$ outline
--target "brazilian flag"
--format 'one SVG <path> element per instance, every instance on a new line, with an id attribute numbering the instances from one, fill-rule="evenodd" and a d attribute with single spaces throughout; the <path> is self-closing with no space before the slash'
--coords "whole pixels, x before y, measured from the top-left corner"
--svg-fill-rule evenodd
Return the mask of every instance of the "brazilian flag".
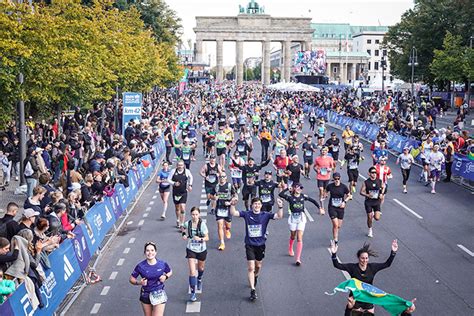
<path id="1" fill-rule="evenodd" d="M 352 278 L 341 283 L 334 289 L 333 293 L 325 293 L 331 296 L 337 292 L 352 292 L 355 300 L 361 302 L 382 306 L 386 310 L 393 316 L 399 315 L 408 308 L 412 306 L 412 302 L 395 295 L 387 293 L 380 289 L 370 284 L 365 283 L 355 278 Z"/>

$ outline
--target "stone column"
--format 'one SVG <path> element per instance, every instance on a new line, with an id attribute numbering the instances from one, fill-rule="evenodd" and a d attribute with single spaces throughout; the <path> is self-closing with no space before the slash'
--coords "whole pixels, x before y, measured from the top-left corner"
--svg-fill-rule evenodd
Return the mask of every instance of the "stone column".
<path id="1" fill-rule="evenodd" d="M 351 79 L 353 84 L 355 83 L 356 77 L 356 71 L 357 65 L 356 63 L 352 63 L 352 68 L 351 66 L 352 72 L 352 77 Z"/>
<path id="2" fill-rule="evenodd" d="M 282 71 L 285 82 L 289 82 L 290 81 L 291 71 L 291 41 L 287 40 L 283 42 L 284 50 L 284 58 L 283 71 Z"/>
<path id="3" fill-rule="evenodd" d="M 310 51 L 312 48 L 312 42 L 310 41 L 306 41 L 308 42 L 304 42 L 304 50 L 306 51 Z"/>
<path id="4" fill-rule="evenodd" d="M 265 86 L 270 84 L 270 74 L 271 70 L 270 63 L 270 52 L 271 48 L 270 47 L 271 41 L 267 40 L 263 42 L 263 54 L 262 67 L 263 71 L 262 82 Z"/>
<path id="5" fill-rule="evenodd" d="M 237 40 L 236 43 L 236 73 L 237 85 L 241 85 L 243 81 L 243 41 L 241 40 Z"/>
<path id="6" fill-rule="evenodd" d="M 203 62 L 202 54 L 203 48 L 203 41 L 199 39 L 197 39 L 195 45 L 195 62 Z"/>
<path id="7" fill-rule="evenodd" d="M 224 78 L 223 61 L 223 40 L 219 39 L 216 42 L 216 76 L 217 82 L 222 82 Z"/>

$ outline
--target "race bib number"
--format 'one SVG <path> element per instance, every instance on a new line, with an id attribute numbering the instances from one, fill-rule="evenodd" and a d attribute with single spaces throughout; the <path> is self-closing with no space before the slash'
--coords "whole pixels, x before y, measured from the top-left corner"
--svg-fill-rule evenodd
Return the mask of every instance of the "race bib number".
<path id="1" fill-rule="evenodd" d="M 243 145 L 238 145 L 237 147 L 237 151 L 240 152 L 244 152 L 245 150 L 245 146 Z"/>
<path id="2" fill-rule="evenodd" d="M 320 170 L 320 174 L 323 175 L 327 175 L 328 173 L 328 172 L 327 168 L 321 168 Z"/>
<path id="3" fill-rule="evenodd" d="M 285 169 L 277 169 L 277 175 L 280 176 L 280 177 L 285 175 Z"/>
<path id="4" fill-rule="evenodd" d="M 175 195 L 174 198 L 176 202 L 181 201 L 179 200 L 183 197 L 180 195 Z"/>
<path id="5" fill-rule="evenodd" d="M 229 213 L 229 210 L 226 208 L 218 208 L 217 211 L 216 215 L 219 217 L 228 217 Z"/>
<path id="6" fill-rule="evenodd" d="M 149 298 L 152 305 L 156 305 L 163 304 L 167 302 L 167 296 L 165 291 L 163 290 L 157 290 L 159 291 L 154 291 L 150 293 Z"/>
<path id="7" fill-rule="evenodd" d="M 349 164 L 349 169 L 357 169 L 358 167 L 358 166 L 357 162 L 353 161 L 352 160 Z"/>
<path id="8" fill-rule="evenodd" d="M 247 185 L 253 185 L 255 181 L 255 177 L 248 177 L 246 181 Z"/>
<path id="9" fill-rule="evenodd" d="M 213 175 L 208 175 L 207 180 L 209 183 L 215 183 L 217 179 L 216 175 L 215 175 L 211 174 Z"/>
<path id="10" fill-rule="evenodd" d="M 248 233 L 249 237 L 254 238 L 262 237 L 262 225 L 260 224 L 256 224 L 258 225 L 249 225 L 247 226 L 248 230 Z"/>
<path id="11" fill-rule="evenodd" d="M 331 151 L 336 152 L 339 150 L 339 146 L 333 146 L 333 150 Z"/>
<path id="12" fill-rule="evenodd" d="M 268 203 L 271 202 L 271 196 L 267 194 L 266 195 L 262 195 L 261 197 L 261 201 L 264 203 Z"/>
<path id="13" fill-rule="evenodd" d="M 203 242 L 192 239 L 191 241 L 190 239 L 189 248 L 190 250 L 196 252 L 202 252 L 203 250 Z"/>
<path id="14" fill-rule="evenodd" d="M 242 178 L 242 170 L 238 169 L 231 169 L 231 177 L 234 178 Z"/>
<path id="15" fill-rule="evenodd" d="M 311 157 L 313 152 L 310 150 L 306 150 L 305 152 L 305 156 L 310 157 Z"/>
<path id="16" fill-rule="evenodd" d="M 300 212 L 296 212 L 291 214 L 291 219 L 292 223 L 298 224 L 301 223 L 302 219 L 302 213 Z"/>
<path id="17" fill-rule="evenodd" d="M 379 197 L 379 190 L 369 190 L 369 195 L 371 199 L 378 199 Z"/>
<path id="18" fill-rule="evenodd" d="M 332 198 L 332 206 L 335 207 L 340 208 L 342 204 L 343 200 L 342 198 Z"/>
<path id="19" fill-rule="evenodd" d="M 189 160 L 190 158 L 190 153 L 186 152 L 183 152 L 182 156 L 183 158 L 183 160 Z"/>

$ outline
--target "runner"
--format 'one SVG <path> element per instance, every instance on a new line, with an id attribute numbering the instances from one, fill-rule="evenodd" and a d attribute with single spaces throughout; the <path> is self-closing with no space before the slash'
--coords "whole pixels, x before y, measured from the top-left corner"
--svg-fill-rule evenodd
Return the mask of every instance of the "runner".
<path id="1" fill-rule="evenodd" d="M 205 179 L 204 184 L 205 191 L 207 195 L 207 206 L 211 205 L 211 209 L 210 214 L 213 215 L 216 207 L 214 197 L 215 193 L 215 188 L 217 184 L 218 180 L 218 175 L 223 173 L 221 166 L 216 163 L 216 156 L 211 154 L 209 162 L 204 165 L 200 171 L 200 175 Z"/>
<path id="2" fill-rule="evenodd" d="M 316 200 L 302 193 L 303 186 L 298 183 L 293 183 L 291 194 L 288 194 L 288 188 L 279 193 L 279 197 L 285 200 L 289 203 L 289 211 L 290 215 L 288 219 L 290 234 L 288 250 L 289 256 L 294 256 L 293 248 L 295 237 L 297 238 L 296 260 L 295 262 L 296 266 L 301 266 L 301 257 L 303 246 L 303 236 L 307 220 L 305 210 L 304 202 L 308 201 L 314 204 L 320 211 L 320 215 L 324 215 L 324 212 Z"/>
<path id="3" fill-rule="evenodd" d="M 427 157 L 427 161 L 429 165 L 430 174 L 431 188 L 431 193 L 434 194 L 437 192 L 435 190 L 436 182 L 440 180 L 442 166 L 445 162 L 445 157 L 443 153 L 439 151 L 440 146 L 438 145 L 440 144 L 435 144 L 432 151 Z"/>
<path id="4" fill-rule="evenodd" d="M 173 186 L 172 195 L 175 206 L 177 228 L 180 228 L 184 222 L 185 216 L 185 210 L 187 199 L 187 193 L 191 191 L 193 182 L 193 177 L 190 171 L 185 168 L 185 163 L 181 160 L 177 162 L 177 167 L 170 171 L 167 181 Z"/>
<path id="5" fill-rule="evenodd" d="M 196 293 L 196 288 L 199 292 L 202 288 L 202 279 L 205 267 L 205 262 L 207 255 L 207 248 L 206 243 L 209 239 L 208 230 L 206 223 L 204 223 L 200 217 L 200 211 L 198 207 L 191 207 L 191 215 L 192 219 L 184 223 L 182 230 L 182 239 L 187 240 L 186 257 L 188 259 L 189 275 L 189 283 L 191 292 L 189 300 L 193 302 L 197 300 Z"/>
<path id="6" fill-rule="evenodd" d="M 239 166 L 236 161 L 232 160 L 235 166 L 239 168 L 243 173 L 243 177 L 242 179 L 244 184 L 242 190 L 242 195 L 246 210 L 250 210 L 249 201 L 250 197 L 254 198 L 256 195 L 256 190 L 255 183 L 258 179 L 259 171 L 264 167 L 270 163 L 270 158 L 262 164 L 257 165 L 251 156 L 248 160 L 247 164 L 243 166 Z"/>
<path id="7" fill-rule="evenodd" d="M 324 146 L 321 150 L 321 155 L 315 159 L 314 167 L 313 167 L 316 172 L 317 176 L 316 177 L 319 190 L 319 197 L 320 205 L 323 206 L 323 202 L 326 197 L 326 186 L 328 185 L 331 175 L 331 170 L 335 170 L 336 164 L 332 157 L 328 156 L 328 148 Z M 324 213 L 324 208 L 323 211 Z"/>
<path id="8" fill-rule="evenodd" d="M 172 276 L 172 271 L 169 265 L 164 261 L 156 259 L 157 249 L 155 242 L 146 242 L 144 248 L 144 252 L 146 259 L 137 264 L 130 276 L 129 281 L 132 285 L 137 285 L 141 286 L 140 296 L 140 300 L 142 307 L 145 316 L 160 316 L 164 315 L 165 306 L 167 301 L 167 296 L 164 287 L 164 282 Z"/>
<path id="9" fill-rule="evenodd" d="M 216 135 L 216 156 L 218 157 L 219 161 L 219 165 L 224 166 L 226 161 L 227 136 L 223 129 Z"/>
<path id="10" fill-rule="evenodd" d="M 192 152 L 195 150 L 196 144 L 191 144 L 190 139 L 187 137 L 185 137 L 182 144 L 175 144 L 175 148 L 179 148 L 180 150 L 180 157 L 184 163 L 186 167 L 186 169 L 190 169 L 190 165 L 192 158 Z"/>
<path id="11" fill-rule="evenodd" d="M 400 164 L 401 171 L 403 180 L 402 179 L 403 189 L 403 193 L 407 194 L 407 184 L 410 174 L 412 164 L 415 162 L 413 157 L 410 153 L 410 148 L 408 147 L 404 147 L 402 152 L 397 159 L 396 164 Z"/>
<path id="12" fill-rule="evenodd" d="M 278 208 L 278 212 L 276 213 L 261 212 L 262 204 L 260 198 L 252 198 L 252 209 L 249 211 L 237 211 L 235 207 L 237 203 L 237 199 L 233 199 L 231 203 L 230 212 L 232 216 L 244 218 L 246 230 L 245 244 L 248 272 L 248 280 L 251 291 L 250 294 L 250 300 L 254 302 L 257 298 L 256 287 L 259 274 L 261 271 L 265 254 L 265 244 L 266 240 L 265 236 L 268 224 L 271 219 L 277 220 L 283 218 L 283 201 L 280 199 L 277 200 Z"/>
<path id="13" fill-rule="evenodd" d="M 387 148 L 386 145 L 386 141 L 382 139 L 378 140 L 379 146 L 374 148 L 372 156 L 373 160 L 373 164 L 375 165 L 379 162 L 381 158 L 388 158 L 389 153 Z"/>
<path id="14" fill-rule="evenodd" d="M 239 138 L 239 140 L 238 138 L 232 146 L 236 148 L 236 152 L 238 152 L 240 157 L 245 160 L 246 160 L 250 153 L 251 149 L 249 145 L 245 139 L 245 137 L 243 133 L 240 133 Z"/>
<path id="15" fill-rule="evenodd" d="M 339 231 L 342 226 L 346 204 L 349 199 L 351 199 L 351 194 L 348 187 L 344 184 L 341 183 L 341 175 L 336 172 L 333 175 L 334 182 L 330 183 L 327 187 L 327 191 L 330 195 L 328 206 L 328 213 L 332 223 L 332 228 L 333 240 L 337 245 L 338 241 Z"/>
<path id="16" fill-rule="evenodd" d="M 428 157 L 432 151 L 434 144 L 431 138 L 431 135 L 427 135 L 427 137 L 421 144 L 421 150 L 420 157 L 422 161 L 423 168 L 420 177 L 419 182 L 424 181 L 426 186 L 429 184 L 428 177 L 429 179 L 429 163 L 427 160 Z"/>
<path id="17" fill-rule="evenodd" d="M 381 197 L 381 202 L 383 205 L 384 201 L 384 198 L 387 193 L 388 187 L 388 180 L 392 178 L 393 176 L 390 167 L 386 165 L 388 158 L 386 157 L 380 157 L 378 164 L 374 167 L 376 167 L 377 174 L 377 178 L 381 180 L 382 182 L 383 191 L 383 195 Z"/>
<path id="18" fill-rule="evenodd" d="M 261 162 L 266 161 L 268 158 L 268 151 L 272 140 L 272 136 L 267 127 L 263 127 L 261 132 L 259 136 L 261 144 L 261 151 L 262 149 L 261 156 Z"/>
<path id="19" fill-rule="evenodd" d="M 390 257 L 383 263 L 369 263 L 369 256 L 378 257 L 377 253 L 370 249 L 370 244 L 365 244 L 362 248 L 357 251 L 358 263 L 340 263 L 337 255 L 338 245 L 333 241 L 331 241 L 331 248 L 330 246 L 332 260 L 334 267 L 340 270 L 347 271 L 351 278 L 355 278 L 365 283 L 373 284 L 375 276 L 378 272 L 391 266 L 398 249 L 398 243 L 396 239 L 392 241 Z M 346 306 L 345 315 L 351 315 L 351 310 L 362 312 L 357 315 L 367 315 L 362 313 L 367 312 L 374 314 L 374 308 L 373 304 L 365 303 L 356 301 L 354 306 Z"/>
<path id="20" fill-rule="evenodd" d="M 232 182 L 234 188 L 239 195 L 241 193 L 240 192 L 242 184 L 242 170 L 241 170 L 236 166 L 243 166 L 245 165 L 245 161 L 241 158 L 239 152 L 235 150 L 234 155 L 231 159 L 232 162 L 229 166 Z M 238 164 L 236 165 L 234 164 L 234 160 Z"/>
<path id="21" fill-rule="evenodd" d="M 330 156 L 334 159 L 334 162 L 337 162 L 339 158 L 340 141 L 337 137 L 336 133 L 334 132 L 331 133 L 331 138 L 328 139 L 325 144 L 328 148 L 328 152 Z"/>
<path id="22" fill-rule="evenodd" d="M 344 163 L 347 163 L 347 171 L 349 182 L 350 192 L 352 193 L 356 192 L 357 183 L 359 175 L 359 171 L 358 169 L 359 167 L 360 157 L 359 153 L 357 153 L 356 147 L 352 146 L 350 148 L 349 146 L 344 157 L 344 161 L 341 165 L 341 169 Z"/>
<path id="23" fill-rule="evenodd" d="M 225 237 L 230 240 L 231 236 L 231 226 L 232 218 L 230 214 L 229 215 L 230 201 L 235 197 L 236 199 L 236 192 L 232 186 L 227 180 L 225 173 L 221 173 L 219 176 L 219 182 L 215 189 L 215 194 L 213 198 L 216 200 L 216 217 L 218 236 L 220 243 L 218 250 L 222 251 L 225 249 L 224 234 L 224 225 L 225 227 Z"/>
<path id="24" fill-rule="evenodd" d="M 286 188 L 287 182 L 288 182 L 288 178 L 286 173 L 286 169 L 290 162 L 290 158 L 287 155 L 287 153 L 285 149 L 281 149 L 279 153 L 273 162 L 273 166 L 276 171 L 277 177 L 277 182 L 279 185 L 280 191 Z"/>
<path id="25" fill-rule="evenodd" d="M 286 171 L 287 177 L 288 175 L 288 187 L 291 187 L 293 183 L 300 183 L 301 175 L 304 169 L 304 168 L 299 162 L 299 157 L 296 155 L 294 155 L 291 160 L 291 163 L 287 166 Z"/>
<path id="26" fill-rule="evenodd" d="M 163 204 L 163 211 L 161 216 L 161 220 L 165 220 L 166 216 L 166 212 L 168 207 L 168 202 L 171 189 L 170 185 L 167 181 L 170 172 L 169 168 L 169 164 L 167 161 L 163 161 L 162 166 L 162 168 L 158 175 L 156 179 L 156 183 L 159 183 L 159 188 L 160 196 L 162 200 Z"/>
<path id="27" fill-rule="evenodd" d="M 382 182 L 377 176 L 377 168 L 373 166 L 369 168 L 369 178 L 363 182 L 360 192 L 361 195 L 365 197 L 365 201 L 364 204 L 367 215 L 368 237 L 373 237 L 373 218 L 377 221 L 380 220 L 382 212 L 381 211 L 381 200 L 383 196 L 383 187 Z"/>
<path id="28" fill-rule="evenodd" d="M 345 129 L 342 133 L 342 137 L 344 141 L 344 145 L 345 151 L 352 146 L 352 141 L 355 134 L 351 129 L 349 125 L 346 125 Z"/>
<path id="29" fill-rule="evenodd" d="M 267 169 L 264 173 L 264 178 L 256 182 L 256 186 L 258 190 L 258 195 L 262 202 L 262 212 L 272 212 L 273 206 L 275 202 L 274 193 L 275 188 L 278 187 L 278 183 L 274 182 L 272 179 L 272 171 Z"/>
<path id="30" fill-rule="evenodd" d="M 313 154 L 316 150 L 316 145 L 312 143 L 312 137 L 309 133 L 306 136 L 306 142 L 303 143 L 302 147 L 304 159 L 304 176 L 309 180 L 309 176 L 310 168 L 313 162 L 314 158 L 313 159 Z"/>

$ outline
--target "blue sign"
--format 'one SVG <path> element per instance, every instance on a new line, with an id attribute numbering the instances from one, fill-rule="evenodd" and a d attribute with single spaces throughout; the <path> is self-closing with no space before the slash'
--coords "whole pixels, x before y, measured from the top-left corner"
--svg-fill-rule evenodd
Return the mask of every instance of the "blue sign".
<path id="1" fill-rule="evenodd" d="M 470 160 L 465 156 L 456 154 L 455 156 L 454 154 L 454 160 L 452 168 L 452 171 L 453 175 L 461 176 L 462 177 L 471 181 L 474 181 L 474 161 Z"/>
<path id="2" fill-rule="evenodd" d="M 78 263 L 81 269 L 81 271 L 86 271 L 87 268 L 91 257 L 91 255 L 89 251 L 87 240 L 83 230 L 82 227 L 78 226 L 72 231 L 75 235 L 75 236 L 72 240 L 72 242 Z"/>
<path id="3" fill-rule="evenodd" d="M 142 94 L 133 92 L 124 92 L 123 95 L 123 99 L 122 132 L 123 134 L 130 120 L 141 120 L 142 104 Z"/>

